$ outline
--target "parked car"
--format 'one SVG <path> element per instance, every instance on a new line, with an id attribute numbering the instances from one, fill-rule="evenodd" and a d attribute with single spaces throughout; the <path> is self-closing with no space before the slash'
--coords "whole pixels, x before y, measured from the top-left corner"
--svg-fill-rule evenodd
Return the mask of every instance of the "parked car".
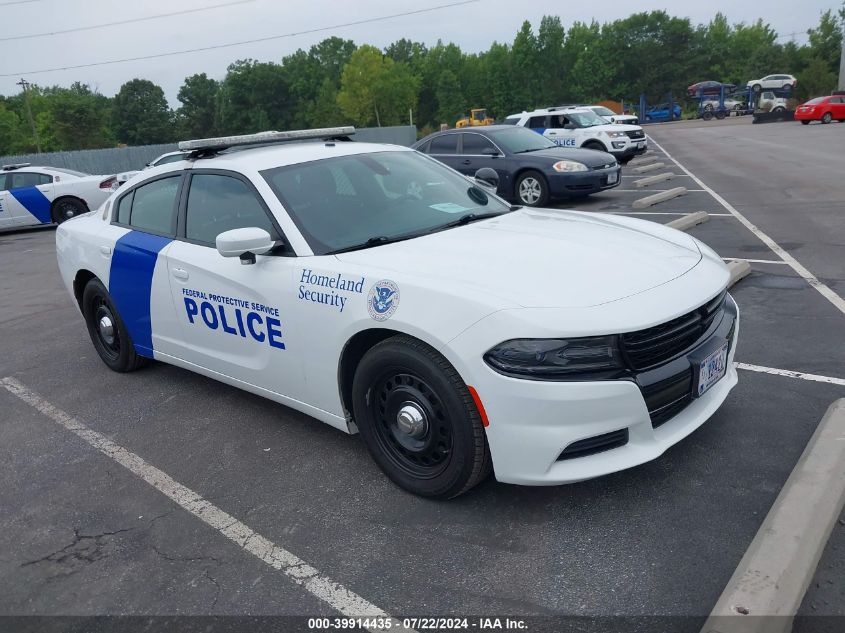
<path id="1" fill-rule="evenodd" d="M 63 168 L 43 166 L 32 166 L 29 162 L 1 166 L 0 171 L 0 229 L 13 228 L 43 224 L 60 223 L 99 207 L 126 179 L 115 175 L 91 175 Z"/>
<path id="2" fill-rule="evenodd" d="M 807 125 L 812 121 L 819 121 L 825 124 L 830 123 L 832 120 L 845 121 L 845 95 L 832 95 L 812 99 L 799 106 L 795 112 L 794 118 L 801 121 L 802 124 Z"/>
<path id="3" fill-rule="evenodd" d="M 179 151 L 172 151 L 159 156 L 145 165 L 144 169 L 150 168 L 165 164 L 182 161 L 188 156 L 188 153 Z"/>
<path id="4" fill-rule="evenodd" d="M 644 130 L 638 125 L 610 124 L 590 109 L 565 106 L 558 106 L 510 115 L 506 118 L 505 123 L 530 129 L 546 137 L 557 145 L 564 147 L 594 149 L 611 153 L 622 163 L 648 150 Z"/>
<path id="5" fill-rule="evenodd" d="M 793 75 L 779 74 L 775 74 L 766 76 L 760 79 L 748 80 L 747 85 L 753 92 L 758 93 L 764 90 L 775 90 L 779 89 L 788 90 L 794 90 L 797 84 L 797 80 Z"/>
<path id="6" fill-rule="evenodd" d="M 727 291 L 730 273 L 716 252 L 690 235 L 655 222 L 616 215 L 512 207 L 440 163 L 406 147 L 341 141 L 355 130 L 338 128 L 185 141 L 181 148 L 194 152 L 192 163 L 173 163 L 140 173 L 96 212 L 62 224 L 55 233 L 58 267 L 70 301 L 78 310 L 96 353 L 113 372 L 130 372 L 152 358 L 268 398 L 360 438 L 377 464 L 397 486 L 426 497 L 449 498 L 464 493 L 492 473 L 500 482 L 544 486 L 575 482 L 621 471 L 655 459 L 707 422 L 737 383 L 738 307 Z M 62 369 L 101 387 L 111 382 L 76 351 Z M 330 439 L 333 446 L 302 445 L 321 459 L 345 459 L 352 447 Z M 242 433 L 257 430 L 247 411 L 229 422 Z M 168 431 L 181 442 L 192 440 L 190 431 L 175 423 Z M 33 336 L 77 337 L 68 324 L 59 333 L 34 331 Z M 129 388 L 150 393 L 155 381 L 140 379 Z M 729 424 L 710 430 L 731 442 Z M 271 467 L 283 471 L 297 467 L 279 459 Z"/>
<path id="7" fill-rule="evenodd" d="M 668 103 L 664 103 L 650 108 L 646 111 L 644 118 L 644 122 L 657 122 L 673 120 L 677 120 L 681 118 L 682 110 L 679 104 L 675 103 L 671 109 L 671 117 L 670 114 L 670 108 Z"/>
<path id="8" fill-rule="evenodd" d="M 759 99 L 757 102 L 757 109 L 769 112 L 782 112 L 789 109 L 788 99 L 784 97 L 777 97 L 772 91 L 766 91 L 761 94 Z"/>
<path id="9" fill-rule="evenodd" d="M 413 148 L 438 160 L 467 176 L 474 176 L 479 169 L 487 167 L 494 169 L 498 176 L 497 193 L 503 197 L 527 206 L 545 206 L 550 200 L 583 196 L 619 186 L 620 168 L 615 158 L 606 152 L 586 149 L 564 148 L 526 128 L 508 125 L 497 125 L 470 130 L 452 130 L 434 133 L 417 142 Z"/>
<path id="10" fill-rule="evenodd" d="M 720 95 L 723 86 L 726 93 L 736 89 L 736 84 L 724 83 L 717 81 L 709 80 L 707 81 L 700 81 L 687 87 L 687 92 L 690 97 L 696 97 L 700 95 Z"/>
<path id="11" fill-rule="evenodd" d="M 733 98 L 726 98 L 724 100 L 724 107 L 728 110 L 732 110 L 741 111 L 745 109 L 746 105 L 745 101 Z M 719 98 L 707 99 L 701 101 L 701 108 L 704 110 L 715 110 L 719 108 Z"/>
<path id="12" fill-rule="evenodd" d="M 600 105 L 578 104 L 572 104 L 570 105 L 558 106 L 558 108 L 584 108 L 589 109 L 609 123 L 614 123 L 630 125 L 637 125 L 639 121 L 637 116 L 632 114 L 618 114 L 609 108 Z"/>

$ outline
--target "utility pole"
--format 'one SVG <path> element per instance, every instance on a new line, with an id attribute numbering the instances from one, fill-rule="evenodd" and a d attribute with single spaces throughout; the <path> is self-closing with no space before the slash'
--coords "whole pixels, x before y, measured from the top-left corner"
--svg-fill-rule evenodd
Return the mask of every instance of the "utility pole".
<path id="1" fill-rule="evenodd" d="M 843 29 L 842 48 L 840 60 L 839 76 L 838 85 L 838 90 L 845 90 L 845 20 L 843 20 Z"/>
<path id="2" fill-rule="evenodd" d="M 34 120 L 31 107 L 28 90 L 30 83 L 25 80 L 22 77 L 21 80 L 15 84 L 21 86 L 24 94 L 24 99 L 29 122 L 32 130 L 33 137 L 35 141 L 37 153 L 41 154 L 41 148 L 36 126 Z"/>

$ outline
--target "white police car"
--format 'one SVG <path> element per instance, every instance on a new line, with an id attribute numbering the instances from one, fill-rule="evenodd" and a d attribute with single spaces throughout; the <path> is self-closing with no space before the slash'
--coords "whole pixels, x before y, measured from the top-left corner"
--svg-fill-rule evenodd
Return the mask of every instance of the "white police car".
<path id="1" fill-rule="evenodd" d="M 83 173 L 61 168 L 32 166 L 28 163 L 19 163 L 0 167 L 0 229 L 20 228 L 33 225 L 59 223 L 98 207 L 120 186 L 120 178 L 116 176 L 91 176 Z"/>
<path id="2" fill-rule="evenodd" d="M 621 162 L 626 162 L 635 156 L 647 152 L 647 140 L 641 126 L 616 123 L 609 123 L 590 108 L 575 108 L 567 106 L 557 106 L 508 116 L 503 123 L 527 127 L 545 136 L 560 146 L 578 148 L 594 149 L 611 153 Z"/>
<path id="3" fill-rule="evenodd" d="M 61 224 L 56 233 L 58 260 L 64 283 L 81 310 L 96 351 L 111 369 L 125 373 L 152 358 L 182 367 L 285 404 L 344 431 L 359 432 L 376 463 L 399 485 L 423 496 L 452 497 L 477 484 L 492 470 L 501 482 L 542 485 L 579 481 L 652 460 L 708 420 L 738 381 L 732 362 L 737 334 L 737 307 L 726 291 L 729 274 L 717 254 L 687 234 L 628 217 L 512 207 L 469 178 L 418 152 L 398 146 L 345 142 L 351 127 L 184 142 L 189 159 L 140 172 L 97 212 Z"/>

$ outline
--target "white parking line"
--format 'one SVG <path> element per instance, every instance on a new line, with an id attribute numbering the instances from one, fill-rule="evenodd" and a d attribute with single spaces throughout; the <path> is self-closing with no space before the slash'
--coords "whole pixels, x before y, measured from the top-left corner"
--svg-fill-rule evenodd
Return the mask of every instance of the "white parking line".
<path id="1" fill-rule="evenodd" d="M 614 189 L 610 191 L 619 192 L 644 193 L 668 191 L 668 189 L 653 189 L 655 188 L 650 188 L 632 189 Z M 687 192 L 703 192 L 706 190 L 700 189 L 689 189 L 688 187 Z"/>
<path id="2" fill-rule="evenodd" d="M 624 174 L 621 175 L 622 178 L 632 178 L 639 179 L 643 178 L 643 176 L 639 174 L 630 175 Z M 673 174 L 674 177 L 694 177 L 690 174 Z"/>
<path id="3" fill-rule="evenodd" d="M 660 215 L 681 216 L 692 215 L 698 212 L 653 212 L 639 211 L 633 210 L 635 211 L 623 211 L 607 212 L 608 214 L 631 215 Z M 724 213 L 726 214 L 707 214 L 711 217 L 734 217 L 730 214 Z M 784 262 L 773 262 L 776 263 L 786 263 Z M 730 258 L 734 260 L 739 258 Z"/>
<path id="4" fill-rule="evenodd" d="M 655 141 L 650 140 L 671 160 L 700 186 L 704 189 L 731 214 L 735 216 L 739 221 L 791 267 L 806 281 L 845 315 L 845 300 L 817 278 L 806 268 L 771 238 L 750 221 L 722 197 L 689 171 L 678 161 L 674 158 Z"/>
<path id="5" fill-rule="evenodd" d="M 14 378 L 6 377 L 0 383 L 8 391 L 134 474 L 243 549 L 273 568 L 282 572 L 307 591 L 347 617 L 390 617 L 382 610 L 329 578 L 290 552 L 272 542 L 157 468 L 148 463 L 141 457 L 120 446 L 67 413 L 55 407 Z M 394 619 L 392 627 L 402 630 L 400 621 Z"/>
<path id="6" fill-rule="evenodd" d="M 845 379 L 781 369 L 767 367 L 737 362 L 735 365 L 738 369 L 774 375 L 830 384 L 841 386 L 845 386 Z"/>

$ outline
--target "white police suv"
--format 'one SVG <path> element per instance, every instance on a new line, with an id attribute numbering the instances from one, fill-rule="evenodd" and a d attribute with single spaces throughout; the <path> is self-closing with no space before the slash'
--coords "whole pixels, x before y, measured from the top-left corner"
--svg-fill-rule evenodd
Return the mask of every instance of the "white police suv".
<path id="1" fill-rule="evenodd" d="M 733 363 L 738 321 L 737 306 L 727 293 L 728 271 L 716 253 L 690 236 L 655 223 L 625 217 L 509 206 L 477 181 L 415 151 L 395 146 L 348 142 L 352 127 L 183 142 L 188 159 L 146 170 L 129 181 L 100 210 L 60 224 L 56 237 L 59 266 L 65 285 L 82 312 L 95 349 L 108 367 L 124 373 L 151 359 L 167 362 L 275 400 L 349 433 L 359 432 L 375 461 L 394 482 L 416 494 L 449 498 L 470 489 L 492 470 L 502 482 L 545 485 L 577 481 L 624 469 L 655 458 L 709 419 L 738 381 Z"/>
<path id="2" fill-rule="evenodd" d="M 119 176 L 94 176 L 62 168 L 33 166 L 29 163 L 18 163 L 0 167 L 0 229 L 21 228 L 26 226 L 57 223 L 97 208 L 121 185 Z"/>
<path id="3" fill-rule="evenodd" d="M 647 150 L 647 140 L 641 126 L 608 122 L 601 116 L 588 107 L 557 106 L 508 116 L 505 120 L 505 124 L 517 125 L 529 128 L 545 136 L 560 146 L 567 147 L 593 149 L 607 152 L 615 156 L 621 162 L 625 162 Z"/>

